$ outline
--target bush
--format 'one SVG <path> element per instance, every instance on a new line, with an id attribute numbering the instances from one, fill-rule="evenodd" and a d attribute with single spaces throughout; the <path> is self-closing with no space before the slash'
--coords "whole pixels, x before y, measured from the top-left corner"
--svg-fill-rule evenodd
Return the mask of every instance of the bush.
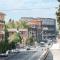
<path id="1" fill-rule="evenodd" d="M 17 48 L 16 47 L 16 43 L 12 41 L 9 45 L 9 50 Z"/>
<path id="2" fill-rule="evenodd" d="M 0 53 L 5 53 L 9 48 L 8 49 L 9 45 L 4 41 L 1 41 L 0 44 Z"/>
<path id="3" fill-rule="evenodd" d="M 26 44 L 28 45 L 32 45 L 30 46 L 34 45 L 34 41 L 33 37 L 29 37 L 27 40 Z"/>

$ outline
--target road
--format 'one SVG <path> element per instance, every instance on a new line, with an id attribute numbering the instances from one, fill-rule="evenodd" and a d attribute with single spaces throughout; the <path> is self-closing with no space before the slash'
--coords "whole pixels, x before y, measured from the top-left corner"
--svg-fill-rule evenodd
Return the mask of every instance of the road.
<path id="1" fill-rule="evenodd" d="M 8 57 L 3 60 L 37 60 L 41 57 L 40 56 L 43 52 L 44 51 L 40 48 L 38 48 L 37 51 L 21 51 L 21 52 L 16 54 L 16 55 L 9 57 Z"/>
<path id="2" fill-rule="evenodd" d="M 51 51 L 49 51 L 49 52 L 46 59 L 44 60 L 53 60 L 53 56 Z"/>

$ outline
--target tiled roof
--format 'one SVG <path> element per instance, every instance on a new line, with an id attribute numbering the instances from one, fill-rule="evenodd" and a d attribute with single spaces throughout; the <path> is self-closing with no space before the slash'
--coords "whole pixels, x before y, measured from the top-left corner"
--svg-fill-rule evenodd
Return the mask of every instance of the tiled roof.
<path id="1" fill-rule="evenodd" d="M 0 15 L 5 15 L 5 13 L 1 12 L 0 11 Z"/>
<path id="2" fill-rule="evenodd" d="M 16 32 L 18 30 L 16 29 L 8 29 L 9 32 Z"/>
<path id="3" fill-rule="evenodd" d="M 28 22 L 28 24 L 32 24 L 36 25 L 41 24 L 42 21 L 38 20 L 32 20 Z"/>

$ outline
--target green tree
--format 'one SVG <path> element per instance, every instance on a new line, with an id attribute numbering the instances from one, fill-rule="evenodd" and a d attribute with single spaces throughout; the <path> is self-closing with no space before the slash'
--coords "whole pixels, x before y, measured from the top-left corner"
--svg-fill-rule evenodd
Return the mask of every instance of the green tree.
<path id="1" fill-rule="evenodd" d="M 5 36 L 4 41 L 3 39 L 0 43 L 0 53 L 4 53 L 9 49 L 9 45 L 8 40 L 9 35 L 6 25 L 5 26 L 5 31 L 4 29 L 5 33 Z"/>
<path id="2" fill-rule="evenodd" d="M 15 33 L 13 36 L 13 37 L 12 41 L 15 42 L 16 45 L 18 42 L 22 43 L 22 39 L 19 33 Z"/>
<path id="3" fill-rule="evenodd" d="M 17 28 L 17 27 L 13 19 L 10 23 L 10 20 L 7 24 L 6 22 L 6 26 L 8 29 Z"/>
<path id="4" fill-rule="evenodd" d="M 20 21 L 19 26 L 18 24 L 19 28 L 28 28 L 29 26 L 26 21 Z"/>
<path id="5" fill-rule="evenodd" d="M 60 2 L 60 0 L 57 1 Z"/>
<path id="6" fill-rule="evenodd" d="M 22 29 L 26 28 L 29 28 L 29 26 L 26 21 L 22 21 L 14 22 L 15 21 L 6 23 L 7 28 L 11 29 L 12 28 L 24 28 Z"/>
<path id="7" fill-rule="evenodd" d="M 9 42 L 9 50 L 14 49 L 16 48 L 16 44 L 13 40 L 10 44 Z"/>
<path id="8" fill-rule="evenodd" d="M 60 32 L 60 4 L 57 12 L 56 11 L 57 19 L 59 30 Z M 60 0 L 57 1 L 60 2 Z"/>
<path id="9" fill-rule="evenodd" d="M 33 37 L 29 37 L 26 42 L 27 45 L 34 45 L 34 41 Z"/>

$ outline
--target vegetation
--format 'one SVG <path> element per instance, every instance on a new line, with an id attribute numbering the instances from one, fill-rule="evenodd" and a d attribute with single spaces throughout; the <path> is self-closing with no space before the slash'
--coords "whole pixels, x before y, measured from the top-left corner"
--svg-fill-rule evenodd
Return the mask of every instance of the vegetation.
<path id="1" fill-rule="evenodd" d="M 60 4 L 57 12 L 56 11 L 57 19 L 58 24 L 59 28 L 59 32 L 60 30 Z M 60 0 L 58 0 L 59 1 L 60 3 Z"/>
<path id="2" fill-rule="evenodd" d="M 21 21 L 20 26 L 20 28 L 28 28 L 29 26 L 29 24 L 28 26 L 26 21 Z"/>
<path id="3" fill-rule="evenodd" d="M 9 45 L 10 49 L 12 49 L 16 48 L 17 43 L 21 43 L 20 44 L 22 43 L 22 39 L 19 33 L 15 33 L 9 37 Z"/>
<path id="4" fill-rule="evenodd" d="M 60 0 L 57 1 L 60 2 Z"/>
<path id="5" fill-rule="evenodd" d="M 10 44 L 9 42 L 9 50 L 14 49 L 16 48 L 16 44 L 13 40 Z"/>
<path id="6" fill-rule="evenodd" d="M 16 43 L 17 45 L 18 42 L 22 43 L 22 39 L 19 33 L 15 33 L 15 34 L 12 41 Z"/>
<path id="7" fill-rule="evenodd" d="M 34 41 L 35 42 L 33 38 L 34 37 L 29 37 L 27 40 L 26 44 L 29 45 L 34 45 Z"/>
<path id="8" fill-rule="evenodd" d="M 24 28 L 22 29 L 30 27 L 28 26 L 26 21 L 17 22 L 19 23 L 9 20 L 11 21 L 5 24 L 5 30 L 4 28 L 5 34 L 4 41 L 3 39 L 0 43 L 0 53 L 5 53 L 7 50 L 16 48 L 16 44 L 19 42 L 22 43 L 22 36 L 21 38 L 20 33 L 16 33 L 12 36 L 14 36 L 13 39 L 10 39 L 11 41 L 10 43 L 9 41 L 8 37 L 9 38 L 9 34 L 8 29 L 12 29 L 13 28 L 18 29 L 16 28 L 20 29 L 18 28 Z M 33 38 L 32 37 L 28 39 L 30 40 L 29 43 L 31 46 L 33 43 Z"/>
<path id="9" fill-rule="evenodd" d="M 9 49 L 9 45 L 8 40 L 9 35 L 6 25 L 5 26 L 5 36 L 4 41 L 3 39 L 0 43 L 0 53 L 5 53 L 7 49 L 8 50 Z"/>
<path id="10" fill-rule="evenodd" d="M 13 22 L 15 21 L 9 21 L 6 25 L 8 26 L 6 27 L 10 29 L 11 28 L 20 28 L 25 29 L 23 28 L 28 28 L 29 26 L 26 21 L 19 21 Z"/>
<path id="11" fill-rule="evenodd" d="M 8 36 L 9 38 L 9 33 L 7 29 L 7 26 L 5 24 L 5 31 L 4 29 L 5 33 L 5 36 L 4 41 L 3 39 L 0 43 L 0 53 L 5 53 L 7 50 L 16 48 L 16 44 L 19 42 L 22 43 L 22 39 L 19 33 L 16 33 L 14 36 L 12 41 L 10 42 L 9 43 Z"/>

